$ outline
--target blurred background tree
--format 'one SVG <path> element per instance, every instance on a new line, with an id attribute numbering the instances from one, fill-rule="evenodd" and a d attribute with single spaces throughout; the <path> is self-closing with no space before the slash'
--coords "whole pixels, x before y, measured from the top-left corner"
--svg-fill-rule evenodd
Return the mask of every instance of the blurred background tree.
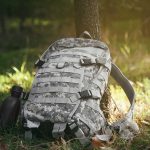
<path id="1" fill-rule="evenodd" d="M 74 9 L 73 0 L 55 0 L 57 1 L 50 0 L 42 0 L 44 1 L 34 0 L 1 0 L 0 3 L 0 50 L 14 49 L 21 48 L 27 46 L 32 47 L 36 47 L 44 45 L 50 43 L 51 41 L 63 36 L 75 36 L 74 13 Z M 127 0 L 114 1 L 108 0 L 98 0 L 100 7 L 100 12 L 101 24 L 103 31 L 103 37 L 111 31 L 111 35 L 120 35 L 121 32 L 123 37 L 126 32 L 135 34 L 139 36 L 143 35 L 149 36 L 150 30 L 149 26 L 150 20 L 149 16 L 150 12 L 149 5 L 150 7 L 150 0 L 145 0 L 141 1 L 139 0 L 135 0 L 131 1 Z"/>

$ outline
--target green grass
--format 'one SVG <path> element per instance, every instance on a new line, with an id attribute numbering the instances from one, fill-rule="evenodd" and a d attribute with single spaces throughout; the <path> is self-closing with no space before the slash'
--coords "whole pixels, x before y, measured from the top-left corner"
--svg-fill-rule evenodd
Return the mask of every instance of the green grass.
<path id="1" fill-rule="evenodd" d="M 6 72 L 13 72 L 12 67 L 20 68 L 23 62 L 26 62 L 26 69 L 30 71 L 30 72 L 33 71 L 34 67 L 34 64 L 38 58 L 41 52 L 40 53 L 40 49 L 36 48 L 38 49 L 24 49 L 9 51 L 4 52 L 6 51 L 4 51 L 0 52 L 0 74 L 6 74 Z"/>
<path id="2" fill-rule="evenodd" d="M 26 90 L 30 90 L 28 89 L 32 87 L 31 86 L 33 78 L 33 74 L 26 70 L 25 67 L 25 61 L 21 66 L 20 70 L 15 67 L 12 67 L 13 72 L 12 73 L 8 73 L 7 71 L 6 75 L 0 75 L 0 93 L 5 94 L 3 93 L 8 93 L 8 92 L 13 85 L 18 85 L 23 87 L 25 91 Z"/>

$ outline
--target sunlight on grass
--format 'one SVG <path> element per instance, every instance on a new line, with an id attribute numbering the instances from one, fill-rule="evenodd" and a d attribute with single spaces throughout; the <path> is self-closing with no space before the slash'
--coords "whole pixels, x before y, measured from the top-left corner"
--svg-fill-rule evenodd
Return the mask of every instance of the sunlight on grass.
<path id="1" fill-rule="evenodd" d="M 146 78 L 145 78 L 140 82 L 138 81 L 134 83 L 132 83 L 135 90 L 136 98 L 135 108 L 134 113 L 135 119 L 139 122 L 137 123 L 141 123 L 144 119 L 148 117 L 150 120 L 150 79 Z M 121 88 L 120 86 L 116 86 L 110 85 L 111 95 L 112 93 L 112 99 L 111 106 L 113 109 L 111 113 L 113 114 L 111 115 L 119 116 L 124 114 L 127 113 L 128 110 L 130 105 L 128 100 L 124 92 Z"/>
<path id="2" fill-rule="evenodd" d="M 0 93 L 7 93 L 12 86 L 15 85 L 19 85 L 23 87 L 25 89 L 23 90 L 28 90 L 31 86 L 33 78 L 33 74 L 31 73 L 27 70 L 26 70 L 25 66 L 26 64 L 27 63 L 23 62 L 20 69 L 16 68 L 17 67 L 12 67 L 13 72 L 11 73 L 6 73 L 6 75 L 0 75 Z"/>

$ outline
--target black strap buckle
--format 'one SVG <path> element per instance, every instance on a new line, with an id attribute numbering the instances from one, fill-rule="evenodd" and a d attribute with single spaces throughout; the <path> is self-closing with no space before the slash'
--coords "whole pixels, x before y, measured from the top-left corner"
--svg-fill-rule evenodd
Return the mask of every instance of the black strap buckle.
<path id="1" fill-rule="evenodd" d="M 84 58 L 80 59 L 81 66 L 82 65 L 91 65 L 92 63 L 91 59 L 89 58 Z"/>
<path id="2" fill-rule="evenodd" d="M 90 90 L 87 90 L 83 91 L 79 92 L 79 93 L 82 99 L 83 98 L 87 98 L 92 97 L 92 94 Z"/>
<path id="3" fill-rule="evenodd" d="M 38 59 L 35 63 L 35 67 L 40 67 L 46 62 L 44 60 Z"/>
<path id="4" fill-rule="evenodd" d="M 77 132 L 78 128 L 79 128 L 77 124 L 75 123 L 77 122 L 72 122 L 74 123 L 68 124 L 71 131 L 73 133 Z"/>

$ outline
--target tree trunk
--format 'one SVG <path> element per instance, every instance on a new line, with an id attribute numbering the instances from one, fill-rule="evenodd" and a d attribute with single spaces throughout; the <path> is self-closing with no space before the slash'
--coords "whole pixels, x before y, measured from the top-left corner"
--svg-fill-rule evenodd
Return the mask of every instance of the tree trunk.
<path id="1" fill-rule="evenodd" d="M 98 4 L 98 0 L 77 0 L 73 1 L 75 2 L 75 14 L 76 30 L 76 35 L 78 36 L 85 31 L 88 31 L 94 39 L 100 39 L 100 30 L 99 13 Z"/>
<path id="2" fill-rule="evenodd" d="M 84 31 L 88 31 L 94 40 L 95 39 L 100 40 L 100 23 L 98 3 L 98 0 L 74 0 L 75 8 L 75 16 L 76 32 L 76 36 L 79 37 Z M 110 97 L 110 92 L 109 88 L 107 88 L 102 98 L 100 106 L 103 111 L 106 118 L 109 118 L 109 107 Z"/>

